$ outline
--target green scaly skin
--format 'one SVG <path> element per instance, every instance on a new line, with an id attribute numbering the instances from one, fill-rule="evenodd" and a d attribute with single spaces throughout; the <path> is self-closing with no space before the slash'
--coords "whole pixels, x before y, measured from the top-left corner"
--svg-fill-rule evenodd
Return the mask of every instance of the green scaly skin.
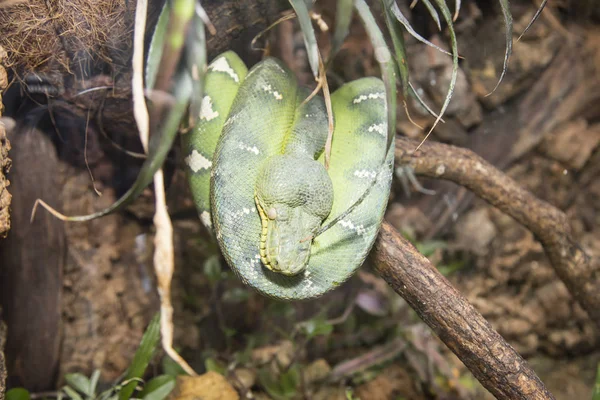
<path id="1" fill-rule="evenodd" d="M 386 207 L 392 178 L 393 150 L 386 153 L 386 114 L 384 85 L 379 79 L 365 78 L 346 84 L 331 96 L 335 124 L 329 171 L 323 167 L 323 150 L 327 135 L 327 115 L 322 98 L 317 96 L 302 105 L 309 92 L 299 87 L 293 74 L 277 60 L 268 57 L 249 72 L 236 54 L 228 52 L 217 57 L 209 67 L 206 77 L 205 94 L 198 124 L 193 131 L 182 136 L 193 196 L 203 222 L 212 227 L 227 262 L 246 284 L 271 297 L 288 300 L 313 298 L 321 295 L 347 280 L 363 262 L 374 242 Z M 349 214 L 312 240 L 314 232 L 350 208 L 376 179 L 376 183 L 365 199 Z"/>

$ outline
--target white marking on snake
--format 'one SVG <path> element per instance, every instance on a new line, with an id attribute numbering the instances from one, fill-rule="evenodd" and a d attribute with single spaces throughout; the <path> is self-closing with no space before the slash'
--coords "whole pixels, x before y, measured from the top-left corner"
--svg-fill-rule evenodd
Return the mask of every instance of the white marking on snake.
<path id="1" fill-rule="evenodd" d="M 209 69 L 219 72 L 223 72 L 227 74 L 237 83 L 239 83 L 239 77 L 231 67 L 225 57 L 221 57 L 215 61 L 210 65 Z"/>
<path id="2" fill-rule="evenodd" d="M 211 216 L 207 211 L 203 211 L 200 215 L 200 218 L 203 223 L 206 227 L 210 228 L 212 227 Z"/>
<path id="3" fill-rule="evenodd" d="M 234 122 L 234 121 L 238 119 L 239 115 L 239 113 L 232 115 L 229 117 L 228 117 L 223 126 L 227 126 Z"/>
<path id="4" fill-rule="evenodd" d="M 246 145 L 246 144 L 240 141 L 238 145 L 239 148 L 246 151 L 251 152 L 257 155 L 260 153 L 259 149 L 255 146 Z"/>
<path id="5" fill-rule="evenodd" d="M 370 126 L 369 125 L 368 131 L 371 132 L 376 132 L 384 136 L 386 136 L 385 133 L 386 129 L 386 125 L 385 123 L 381 123 L 379 124 L 374 124 Z"/>
<path id="6" fill-rule="evenodd" d="M 377 172 L 373 171 L 370 171 L 366 169 L 362 170 L 356 170 L 353 175 L 359 178 L 366 178 L 375 179 L 377 176 Z"/>
<path id="7" fill-rule="evenodd" d="M 273 94 L 276 100 L 282 100 L 284 96 L 277 91 L 273 91 L 273 89 L 271 85 L 269 84 L 267 84 L 262 86 L 263 91 Z"/>
<path id="8" fill-rule="evenodd" d="M 214 110 L 213 111 L 213 106 L 212 99 L 208 96 L 204 96 L 201 103 L 200 118 L 202 120 L 210 121 L 215 118 L 219 116 L 219 112 Z"/>
<path id="9" fill-rule="evenodd" d="M 191 154 L 187 157 L 184 160 L 191 170 L 196 173 L 202 169 L 210 169 L 212 166 L 212 162 L 206 158 L 196 150 L 193 150 Z"/>
<path id="10" fill-rule="evenodd" d="M 370 93 L 366 95 L 360 95 L 355 98 L 354 98 L 353 102 L 354 104 L 358 104 L 364 101 L 371 99 L 385 99 L 385 93 L 383 92 L 377 92 L 373 93 Z"/>
<path id="11" fill-rule="evenodd" d="M 344 227 L 348 229 L 353 230 L 359 235 L 362 235 L 367 232 L 363 225 L 362 224 L 357 226 L 352 221 L 346 220 L 340 220 L 339 223 Z"/>

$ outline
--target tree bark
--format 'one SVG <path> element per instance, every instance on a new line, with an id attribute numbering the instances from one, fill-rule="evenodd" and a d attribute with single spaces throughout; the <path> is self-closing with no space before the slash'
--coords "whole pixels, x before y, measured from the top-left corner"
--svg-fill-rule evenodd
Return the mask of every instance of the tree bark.
<path id="1" fill-rule="evenodd" d="M 569 291 L 600 329 L 600 260 L 590 258 L 581 248 L 573 237 L 567 217 L 563 212 L 520 187 L 515 181 L 491 165 L 470 150 L 453 146 L 432 142 L 425 143 L 417 154 L 412 154 L 407 150 L 416 148 L 418 142 L 407 138 L 398 138 L 396 144 L 396 161 L 398 165 L 410 165 L 416 174 L 439 179 L 449 180 L 467 188 L 480 197 L 512 217 L 532 232 L 542 244 L 557 275 L 565 284 Z"/>
<path id="2" fill-rule="evenodd" d="M 372 256 L 376 270 L 397 293 L 405 299 L 421 318 L 461 360 L 486 389 L 499 399 L 555 399 L 527 363 L 490 325 L 484 318 L 437 270 L 412 244 L 405 239 L 388 223 L 383 223 Z"/>

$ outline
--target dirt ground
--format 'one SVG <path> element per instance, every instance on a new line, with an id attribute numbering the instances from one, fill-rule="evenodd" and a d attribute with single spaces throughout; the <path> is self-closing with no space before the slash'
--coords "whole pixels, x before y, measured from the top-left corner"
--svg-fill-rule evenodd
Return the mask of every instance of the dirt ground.
<path id="1" fill-rule="evenodd" d="M 7 105 L 7 112 L 20 122 L 8 135 L 12 145 L 12 231 L 0 245 L 3 279 L 13 286 L 0 297 L 8 325 L 7 365 L 10 385 L 23 385 L 37 392 L 61 385 L 65 373 L 102 371 L 101 382 L 113 382 L 127 368 L 145 327 L 158 307 L 152 264 L 153 236 L 153 198 L 150 189 L 123 213 L 85 224 L 64 224 L 45 216 L 36 216 L 43 241 L 29 227 L 29 214 L 34 198 L 42 197 L 67 214 L 83 214 L 109 206 L 131 183 L 140 164 L 106 141 L 127 124 L 125 119 L 99 126 L 102 116 L 89 126 L 76 118 L 58 127 L 66 136 L 56 137 L 47 118 L 39 118 L 36 130 L 27 119 L 33 112 L 22 98 L 20 107 Z M 174 221 L 176 270 L 173 286 L 176 346 L 195 369 L 222 372 L 239 393 L 257 398 L 362 399 L 479 399 L 491 397 L 460 362 L 366 263 L 355 277 L 324 298 L 292 305 L 264 298 L 243 286 L 221 259 L 215 242 L 197 218 L 176 149 L 167 162 L 169 210 Z M 566 1 L 549 7 L 524 38 L 516 42 L 507 75 L 497 91 L 489 97 L 501 70 L 504 51 L 504 29 L 499 8 L 487 1 L 463 1 L 461 16 L 456 21 L 461 59 L 457 88 L 444 121 L 430 139 L 470 148 L 539 197 L 566 212 L 579 242 L 588 255 L 600 256 L 600 19 Z M 600 334 L 557 277 L 537 239 L 524 227 L 455 184 L 424 179 L 418 182 L 433 193 L 422 193 L 398 171 L 386 219 L 420 248 L 516 350 L 527 359 L 557 399 L 589 399 L 600 354 Z M 406 35 L 411 80 L 425 100 L 439 109 L 447 90 L 452 67 L 450 58 Z M 335 60 L 329 78 L 331 87 L 367 75 L 380 74 L 369 41 L 359 21 L 354 21 L 346 44 Z M 291 20 L 274 30 L 272 53 L 286 61 L 306 84 L 312 84 L 300 31 Z M 406 99 L 406 110 L 399 100 L 397 133 L 420 139 L 435 120 L 413 99 Z M 414 27 L 435 44 L 447 48 L 447 31 L 438 32 L 420 2 L 411 13 Z M 512 1 L 516 38 L 535 13 L 535 1 Z M 332 27 L 336 1 L 318 2 L 323 20 Z M 55 183 L 28 189 L 24 183 L 33 171 L 39 180 Z M 169 360 L 158 356 L 153 373 L 174 368 Z M 326 50 L 329 34 L 322 32 L 318 41 Z M 23 155 L 34 143 L 40 151 Z M 127 138 L 118 141 L 125 148 L 131 144 Z M 81 141 L 83 127 L 89 136 Z M 11 265 L 20 272 L 6 272 Z"/>

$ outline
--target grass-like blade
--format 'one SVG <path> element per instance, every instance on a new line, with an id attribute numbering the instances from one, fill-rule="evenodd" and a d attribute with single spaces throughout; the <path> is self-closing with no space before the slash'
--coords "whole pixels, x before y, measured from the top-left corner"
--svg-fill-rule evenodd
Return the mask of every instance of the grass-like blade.
<path id="1" fill-rule="evenodd" d="M 409 80 L 409 84 L 410 94 L 414 96 L 422 107 L 425 108 L 428 113 L 434 117 L 437 118 L 440 116 L 434 112 L 430 107 L 420 96 L 410 81 Z M 442 117 L 440 119 L 441 122 L 445 122 Z"/>
<path id="2" fill-rule="evenodd" d="M 597 368 L 597 372 L 596 379 L 592 396 L 592 400 L 600 400 L 600 363 L 599 363 Z"/>
<path id="3" fill-rule="evenodd" d="M 355 7 L 363 23 L 373 46 L 376 59 L 380 65 L 383 80 L 386 90 L 386 98 L 388 118 L 388 144 L 387 148 L 389 149 L 395 135 L 396 125 L 396 100 L 397 102 L 396 81 L 393 60 L 382 33 L 369 7 L 364 0 L 355 0 Z"/>
<path id="4" fill-rule="evenodd" d="M 455 10 L 453 18 L 453 21 L 456 21 L 459 15 L 461 6 L 461 0 L 455 0 Z"/>
<path id="5" fill-rule="evenodd" d="M 431 0 L 422 0 L 430 15 L 436 24 L 439 31 L 440 30 L 441 32 L 441 24 L 439 16 L 436 9 L 430 1 Z"/>
<path id="6" fill-rule="evenodd" d="M 157 313 L 152 320 L 144 333 L 139 346 L 129 367 L 125 376 L 124 380 L 130 382 L 123 386 L 119 392 L 119 400 L 129 400 L 134 392 L 137 382 L 134 380 L 142 377 L 155 352 L 160 340 L 160 313 Z"/>
<path id="7" fill-rule="evenodd" d="M 336 18 L 335 25 L 334 35 L 333 35 L 331 51 L 329 55 L 328 63 L 331 61 L 340 49 L 344 41 L 348 34 L 354 8 L 353 7 L 353 0 L 338 0 L 337 2 L 335 18 Z"/>
<path id="8" fill-rule="evenodd" d="M 407 97 L 409 87 L 409 69 L 406 56 L 406 50 L 403 35 L 398 22 L 397 19 L 393 18 L 390 5 L 392 0 L 382 0 L 386 24 L 391 37 L 395 55 L 396 65 L 400 75 L 404 96 Z"/>
<path id="9" fill-rule="evenodd" d="M 453 65 L 451 78 L 447 94 L 439 114 L 431 128 L 417 149 L 423 144 L 440 121 L 449 104 L 453 94 L 458 74 L 458 48 L 456 34 L 453 26 L 452 15 L 447 5 L 444 0 L 435 0 L 436 3 L 441 12 L 444 19 L 448 26 L 451 40 L 451 46 L 453 61 Z"/>
<path id="10" fill-rule="evenodd" d="M 206 71 L 207 58 L 205 30 L 205 24 L 200 12 L 199 14 L 197 11 L 192 19 L 192 23 L 188 32 L 184 52 L 188 70 L 192 78 L 193 88 L 190 104 L 190 124 L 195 125 L 195 119 L 199 117 L 203 92 L 204 76 L 203 71 Z"/>
<path id="11" fill-rule="evenodd" d="M 409 34 L 410 34 L 418 40 L 434 48 L 439 51 L 448 55 L 452 55 L 451 53 L 434 44 L 423 37 L 414 30 L 411 25 L 408 19 L 404 16 L 395 2 L 393 2 L 391 6 L 391 10 L 393 14 L 397 19 L 405 28 Z"/>
<path id="12" fill-rule="evenodd" d="M 512 15 L 510 11 L 510 6 L 508 0 L 499 0 L 501 7 L 505 24 L 506 46 L 505 54 L 503 64 L 502 71 L 497 83 L 492 91 L 485 96 L 488 96 L 494 93 L 499 86 L 503 79 L 505 75 L 507 70 L 510 57 L 512 53 L 512 49 L 513 41 L 512 37 L 513 35 L 513 22 Z"/>
<path id="13" fill-rule="evenodd" d="M 303 35 L 304 39 L 310 66 L 315 78 L 319 77 L 319 52 L 315 34 L 307 6 L 304 0 L 289 0 L 297 16 Z"/>
<path id="14" fill-rule="evenodd" d="M 517 40 L 518 41 L 523 37 L 535 22 L 539 17 L 544 9 L 548 1 L 549 0 L 543 0 L 538 9 L 531 20 L 526 27 Z"/>
<path id="15" fill-rule="evenodd" d="M 169 2 L 167 1 L 164 5 L 156 25 L 151 41 L 146 62 L 145 77 L 145 84 L 147 88 L 153 88 L 155 84 L 156 78 L 163 52 L 170 12 Z"/>

